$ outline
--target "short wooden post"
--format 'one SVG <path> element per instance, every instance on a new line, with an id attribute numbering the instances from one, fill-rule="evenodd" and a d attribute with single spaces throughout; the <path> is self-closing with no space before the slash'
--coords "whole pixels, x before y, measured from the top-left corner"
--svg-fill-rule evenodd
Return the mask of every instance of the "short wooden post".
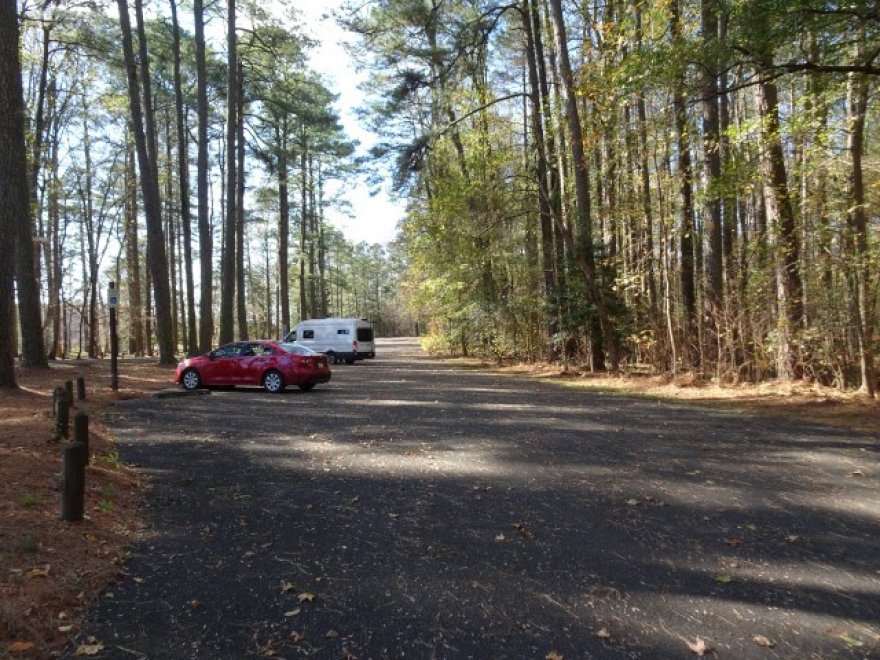
<path id="1" fill-rule="evenodd" d="M 89 418 L 87 413 L 80 411 L 74 417 L 74 432 L 73 443 L 82 443 L 85 447 L 85 464 L 88 465 L 90 461 L 89 456 Z"/>
<path id="2" fill-rule="evenodd" d="M 65 383 L 65 389 L 67 394 L 68 400 L 68 406 L 72 406 L 75 407 L 73 396 L 73 381 L 68 379 Z"/>
<path id="3" fill-rule="evenodd" d="M 62 387 L 56 387 L 53 393 L 53 410 L 55 417 L 55 440 L 60 440 L 62 437 L 69 438 L 69 403 L 66 390 Z"/>
<path id="4" fill-rule="evenodd" d="M 61 520 L 67 522 L 77 522 L 82 520 L 84 515 L 85 471 L 87 450 L 84 444 L 77 442 L 73 442 L 64 447 L 62 481 Z"/>
<path id="5" fill-rule="evenodd" d="M 81 401 L 86 399 L 86 390 L 85 379 L 82 375 L 77 378 L 77 398 Z"/>

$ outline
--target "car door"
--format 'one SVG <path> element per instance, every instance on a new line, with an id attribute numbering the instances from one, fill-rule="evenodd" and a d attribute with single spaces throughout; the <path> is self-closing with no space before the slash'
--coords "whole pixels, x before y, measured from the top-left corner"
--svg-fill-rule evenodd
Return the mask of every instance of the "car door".
<path id="1" fill-rule="evenodd" d="M 262 374 L 271 366 L 272 358 L 272 348 L 258 343 L 250 343 L 243 346 L 239 360 L 239 383 L 243 385 L 261 385 Z"/>
<path id="2" fill-rule="evenodd" d="M 205 385 L 212 386 L 235 385 L 238 380 L 238 363 L 241 346 L 240 342 L 222 346 L 214 350 L 211 358 L 202 370 L 203 381 Z"/>

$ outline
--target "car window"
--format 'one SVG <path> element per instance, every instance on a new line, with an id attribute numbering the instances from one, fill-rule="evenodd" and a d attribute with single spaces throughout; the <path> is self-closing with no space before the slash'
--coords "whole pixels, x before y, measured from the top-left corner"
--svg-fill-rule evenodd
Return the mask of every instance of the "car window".
<path id="1" fill-rule="evenodd" d="M 318 353 L 310 348 L 296 343 L 282 343 L 280 345 L 282 349 L 288 353 L 299 355 L 317 355 Z"/>
<path id="2" fill-rule="evenodd" d="M 239 355 L 241 350 L 242 344 L 228 344 L 217 348 L 214 352 L 214 357 L 234 357 Z"/>
<path id="3" fill-rule="evenodd" d="M 357 338 L 359 342 L 368 342 L 373 341 L 373 332 L 372 328 L 357 328 Z"/>
<path id="4" fill-rule="evenodd" d="M 314 330 L 308 329 L 302 331 L 302 339 L 313 339 L 314 337 Z"/>
<path id="5" fill-rule="evenodd" d="M 337 332 L 338 335 L 346 335 L 350 334 L 350 333 L 349 329 L 338 329 Z"/>

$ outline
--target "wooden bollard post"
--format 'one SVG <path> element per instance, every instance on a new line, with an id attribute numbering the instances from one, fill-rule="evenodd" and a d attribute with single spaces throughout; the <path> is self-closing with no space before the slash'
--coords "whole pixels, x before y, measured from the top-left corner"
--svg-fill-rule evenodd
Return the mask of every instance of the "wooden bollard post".
<path id="1" fill-rule="evenodd" d="M 82 375 L 77 378 L 77 398 L 81 401 L 86 399 L 86 390 L 85 379 Z"/>
<path id="2" fill-rule="evenodd" d="M 80 411 L 74 417 L 74 430 L 73 443 L 82 443 L 85 447 L 85 464 L 88 465 L 90 461 L 89 458 L 89 418 L 87 413 Z"/>
<path id="3" fill-rule="evenodd" d="M 68 406 L 72 406 L 75 407 L 73 396 L 73 381 L 68 379 L 65 383 L 65 388 L 68 398 Z"/>
<path id="4" fill-rule="evenodd" d="M 83 520 L 84 513 L 85 473 L 87 450 L 84 444 L 77 442 L 72 442 L 64 448 L 62 482 L 61 520 L 67 522 L 77 522 Z"/>
<path id="5" fill-rule="evenodd" d="M 60 440 L 62 437 L 69 438 L 69 403 L 66 390 L 62 387 L 56 387 L 53 393 L 53 410 L 55 417 L 55 440 Z"/>

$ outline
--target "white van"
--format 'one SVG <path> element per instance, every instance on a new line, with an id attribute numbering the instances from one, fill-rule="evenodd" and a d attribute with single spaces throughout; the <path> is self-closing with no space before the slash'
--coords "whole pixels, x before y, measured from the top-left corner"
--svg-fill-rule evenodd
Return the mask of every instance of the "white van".
<path id="1" fill-rule="evenodd" d="M 286 342 L 296 342 L 327 355 L 331 363 L 344 362 L 351 364 L 358 360 L 375 358 L 375 349 L 373 329 L 371 322 L 365 319 L 329 317 L 327 318 L 303 320 L 282 339 Z"/>

